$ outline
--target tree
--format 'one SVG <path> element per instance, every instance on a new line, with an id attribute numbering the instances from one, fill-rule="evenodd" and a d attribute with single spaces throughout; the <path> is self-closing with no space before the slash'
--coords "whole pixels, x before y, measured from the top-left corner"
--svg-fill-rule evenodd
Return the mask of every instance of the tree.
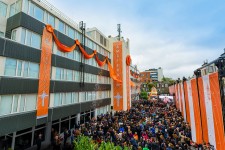
<path id="1" fill-rule="evenodd" d="M 150 92 L 152 88 L 152 87 L 156 87 L 156 82 L 150 82 L 152 83 L 148 83 L 148 86 Z"/>
<path id="2" fill-rule="evenodd" d="M 146 92 L 141 92 L 141 95 L 140 95 L 142 99 L 143 99 L 147 100 L 148 98 L 148 93 Z"/>

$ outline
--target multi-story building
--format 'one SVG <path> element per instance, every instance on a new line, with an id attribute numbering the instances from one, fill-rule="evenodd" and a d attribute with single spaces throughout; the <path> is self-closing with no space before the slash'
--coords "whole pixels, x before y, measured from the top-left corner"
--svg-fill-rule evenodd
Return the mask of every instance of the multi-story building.
<path id="1" fill-rule="evenodd" d="M 84 59 L 78 47 L 73 52 L 65 53 L 59 51 L 54 41 L 53 44 L 51 58 L 51 65 L 49 95 L 44 96 L 49 98 L 48 113 L 46 117 L 40 118 L 36 117 L 38 97 L 43 95 L 38 95 L 40 68 L 42 38 L 43 30 L 46 24 L 50 24 L 55 29 L 55 33 L 59 40 L 65 45 L 70 46 L 74 44 L 74 39 L 78 39 L 83 45 L 87 53 L 91 53 L 97 49 L 98 59 L 103 60 L 107 55 L 110 61 L 111 55 L 108 40 L 97 28 L 87 29 L 85 43 L 82 42 L 82 33 L 78 25 L 53 6 L 44 0 L 0 0 L 0 64 L 1 64 L 0 71 L 0 142 L 7 140 L 7 145 L 13 149 L 25 149 L 35 146 L 37 136 L 42 133 L 43 141 L 42 145 L 50 143 L 52 128 L 60 134 L 66 129 L 74 128 L 75 123 L 80 122 L 81 124 L 86 122 L 96 115 L 107 112 L 111 110 L 111 80 L 107 65 L 100 68 L 94 59 Z"/>
<path id="2" fill-rule="evenodd" d="M 142 83 L 147 82 L 149 82 L 162 81 L 163 75 L 163 70 L 160 66 L 158 69 L 153 68 L 148 70 L 144 70 L 146 71 L 140 73 L 141 75 L 141 81 Z"/>
<path id="3" fill-rule="evenodd" d="M 130 68 L 131 77 L 130 75 L 131 83 L 131 100 L 139 100 L 140 88 L 141 83 L 140 80 L 140 72 L 137 67 L 137 65 L 131 65 Z"/>

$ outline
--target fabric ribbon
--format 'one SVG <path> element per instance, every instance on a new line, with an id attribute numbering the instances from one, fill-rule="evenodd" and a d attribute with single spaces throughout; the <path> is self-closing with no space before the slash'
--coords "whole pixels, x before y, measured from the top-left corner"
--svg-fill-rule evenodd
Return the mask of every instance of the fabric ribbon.
<path id="1" fill-rule="evenodd" d="M 54 30 L 51 25 L 46 25 L 46 28 L 48 32 L 52 33 L 53 37 L 54 40 L 59 50 L 63 52 L 70 52 L 74 50 L 75 50 L 76 46 L 76 41 L 75 44 L 70 47 L 67 46 L 61 43 L 57 37 L 54 32 Z"/>

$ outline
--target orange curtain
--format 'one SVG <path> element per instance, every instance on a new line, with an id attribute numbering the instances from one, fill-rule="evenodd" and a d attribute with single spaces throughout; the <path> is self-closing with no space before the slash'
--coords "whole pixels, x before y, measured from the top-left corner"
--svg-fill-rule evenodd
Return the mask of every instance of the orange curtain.
<path id="1" fill-rule="evenodd" d="M 100 67 L 104 65 L 105 65 L 107 59 L 106 57 L 104 61 L 100 61 L 96 53 L 95 58 L 96 61 Z"/>
<path id="2" fill-rule="evenodd" d="M 120 83 L 122 83 L 122 81 L 118 79 L 115 73 L 113 68 L 112 67 L 112 66 L 109 61 L 107 58 L 107 61 L 110 74 L 110 77 L 114 80 Z"/>
<path id="3" fill-rule="evenodd" d="M 80 44 L 80 43 L 77 39 L 76 41 L 77 46 L 78 45 L 80 50 L 86 59 L 90 59 L 91 58 L 96 54 L 97 54 L 96 50 L 94 50 L 92 54 L 89 55 Z"/>
<path id="4" fill-rule="evenodd" d="M 76 47 L 76 41 L 75 44 L 70 47 L 67 46 L 61 43 L 56 36 L 54 32 L 54 30 L 51 25 L 46 25 L 46 28 L 48 32 L 52 33 L 54 40 L 59 50 L 63 52 L 69 52 L 73 51 Z"/>

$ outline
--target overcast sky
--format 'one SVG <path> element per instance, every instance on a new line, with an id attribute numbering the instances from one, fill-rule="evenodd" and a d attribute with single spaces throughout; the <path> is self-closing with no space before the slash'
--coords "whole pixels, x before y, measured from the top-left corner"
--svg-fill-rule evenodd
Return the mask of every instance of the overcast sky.
<path id="1" fill-rule="evenodd" d="M 163 69 L 164 76 L 176 79 L 183 76 L 187 77 L 193 75 L 193 71 L 202 65 L 204 60 L 212 61 L 221 55 L 225 46 L 225 0 L 141 0 L 47 0 L 53 5 L 76 22 L 85 21 L 87 28 L 96 27 L 104 34 L 115 36 L 117 35 L 117 24 L 121 24 L 122 32 L 122 37 L 130 39 L 130 50 L 133 63 L 138 65 L 139 70 L 143 71 L 150 68 L 155 68 L 162 67 Z"/>

